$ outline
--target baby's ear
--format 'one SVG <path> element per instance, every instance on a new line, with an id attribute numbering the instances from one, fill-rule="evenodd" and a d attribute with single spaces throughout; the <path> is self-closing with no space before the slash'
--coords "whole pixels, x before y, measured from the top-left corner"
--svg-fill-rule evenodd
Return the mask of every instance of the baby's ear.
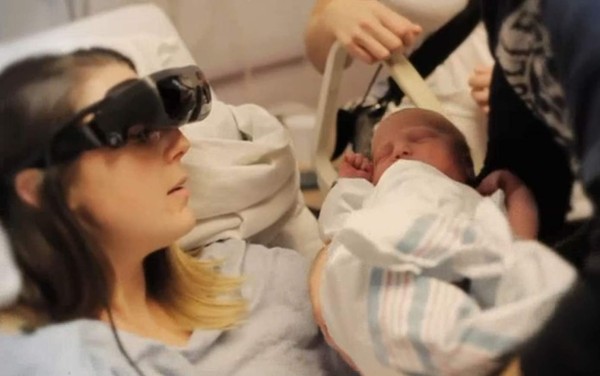
<path id="1" fill-rule="evenodd" d="M 41 169 L 33 168 L 28 168 L 18 172 L 14 179 L 15 191 L 21 200 L 31 206 L 36 207 L 40 207 L 40 195 L 39 193 L 41 185 L 43 181 L 43 173 Z"/>
<path id="2" fill-rule="evenodd" d="M 471 187 L 474 188 L 476 188 L 477 180 L 477 178 L 475 174 L 474 173 L 473 169 L 471 169 L 467 171 L 467 179 L 466 184 Z"/>
<path id="3" fill-rule="evenodd" d="M 467 178 L 467 185 L 472 186 L 470 187 L 475 187 L 476 181 L 476 177 L 474 167 L 474 165 L 471 157 L 469 153 L 469 155 L 465 155 L 464 158 L 463 164 L 465 167 L 465 174 Z"/>

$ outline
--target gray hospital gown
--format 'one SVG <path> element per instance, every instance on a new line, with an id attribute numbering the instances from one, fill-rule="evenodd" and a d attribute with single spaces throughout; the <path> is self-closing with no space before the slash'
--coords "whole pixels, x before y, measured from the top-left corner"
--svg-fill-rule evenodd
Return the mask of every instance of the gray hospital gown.
<path id="1" fill-rule="evenodd" d="M 237 239 L 213 244 L 205 250 L 205 254 L 227 259 L 223 268 L 226 273 L 241 273 L 246 277 L 243 293 L 250 303 L 250 315 L 238 328 L 229 331 L 211 330 L 196 330 L 185 347 L 166 346 L 157 341 L 121 331 L 120 336 L 128 353 L 146 375 L 274 375 L 321 375 L 350 373 L 346 370 L 332 369 L 340 366 L 339 361 L 324 344 L 312 317 L 307 288 L 307 262 L 296 253 L 285 249 L 250 245 Z M 73 322 L 46 327 L 29 335 L 13 336 L 0 335 L 0 375 L 82 376 L 87 375 L 136 375 L 119 351 L 109 327 L 105 322 L 90 320 L 78 320 Z"/>

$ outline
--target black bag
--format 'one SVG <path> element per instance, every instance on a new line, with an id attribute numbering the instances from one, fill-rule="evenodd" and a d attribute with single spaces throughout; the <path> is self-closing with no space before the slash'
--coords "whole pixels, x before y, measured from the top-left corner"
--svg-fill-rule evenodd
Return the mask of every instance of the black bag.
<path id="1" fill-rule="evenodd" d="M 354 151 L 366 155 L 370 155 L 370 144 L 373 132 L 373 128 L 382 118 L 391 101 L 398 105 L 404 96 L 402 91 L 391 77 L 387 78 L 388 88 L 385 94 L 379 98 L 368 97 L 370 92 L 382 68 L 381 63 L 376 70 L 368 86 L 365 94 L 360 101 L 338 110 L 336 121 L 336 143 L 331 160 L 337 159 L 344 151 L 350 142 Z M 426 77 L 454 51 L 466 38 L 470 34 L 481 19 L 481 6 L 479 0 L 469 0 L 466 7 L 452 19 L 432 35 L 410 56 L 409 60 L 422 77 Z"/>

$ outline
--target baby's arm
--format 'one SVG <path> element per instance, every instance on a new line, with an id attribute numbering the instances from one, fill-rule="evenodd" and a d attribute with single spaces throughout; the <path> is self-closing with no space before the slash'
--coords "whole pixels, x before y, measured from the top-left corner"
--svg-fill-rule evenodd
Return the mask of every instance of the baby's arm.
<path id="1" fill-rule="evenodd" d="M 518 177 L 507 170 L 498 170 L 485 177 L 477 188 L 480 193 L 484 195 L 489 195 L 501 188 L 506 194 L 505 202 L 507 209 L 509 223 L 515 235 L 523 239 L 536 239 L 538 234 L 539 225 L 538 220 L 538 214 L 536 202 L 531 192 L 528 188 Z"/>
<path id="2" fill-rule="evenodd" d="M 338 173 L 340 178 L 362 178 L 368 180 L 370 183 L 372 179 L 373 166 L 369 158 L 359 153 L 355 153 L 351 151 L 347 151 L 344 155 L 342 160 L 339 166 Z"/>

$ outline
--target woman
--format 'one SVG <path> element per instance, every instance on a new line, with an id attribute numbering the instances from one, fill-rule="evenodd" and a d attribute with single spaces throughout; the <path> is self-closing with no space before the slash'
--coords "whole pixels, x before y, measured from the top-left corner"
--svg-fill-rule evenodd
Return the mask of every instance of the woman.
<path id="1" fill-rule="evenodd" d="M 312 317 L 305 284 L 306 266 L 300 255 L 286 249 L 268 249 L 234 239 L 213 244 L 204 250 L 199 260 L 174 247 L 174 242 L 192 228 L 196 220 L 187 204 L 186 174 L 180 162 L 190 145 L 177 127 L 188 121 L 205 117 L 210 109 L 210 91 L 198 68 L 192 67 L 163 71 L 139 80 L 130 60 L 110 50 L 92 49 L 62 55 L 31 58 L 10 66 L 0 76 L 0 169 L 2 175 L 0 213 L 25 284 L 15 305 L 2 312 L 2 324 L 6 318 L 19 318 L 21 328 L 34 333 L 0 337 L 0 359 L 3 374 L 83 375 L 88 374 L 227 374 L 325 374 L 328 363 Z M 272 266 L 271 273 L 264 273 L 264 265 Z"/>

